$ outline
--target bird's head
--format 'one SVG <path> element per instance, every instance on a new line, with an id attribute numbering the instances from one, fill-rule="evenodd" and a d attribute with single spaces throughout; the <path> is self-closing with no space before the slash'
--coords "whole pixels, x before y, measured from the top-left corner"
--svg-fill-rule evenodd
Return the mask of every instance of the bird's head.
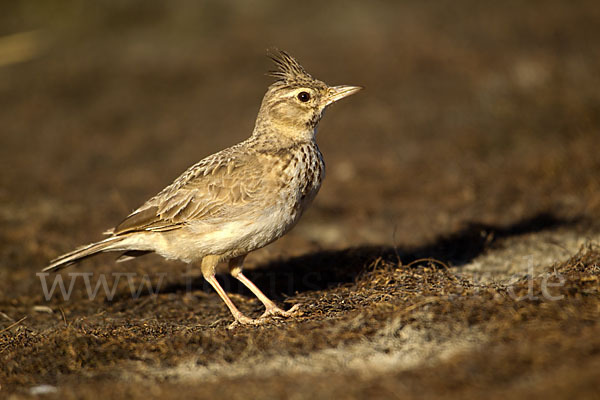
<path id="1" fill-rule="evenodd" d="M 268 89 L 263 99 L 257 122 L 257 129 L 265 129 L 269 125 L 277 130 L 280 134 L 296 136 L 299 140 L 305 137 L 310 138 L 314 135 L 315 129 L 326 107 L 343 98 L 351 95 L 362 89 L 362 87 L 345 85 L 337 86 L 329 86 L 323 82 L 314 78 L 292 57 L 284 51 L 275 51 L 269 55 L 278 68 L 268 74 L 277 79 Z"/>

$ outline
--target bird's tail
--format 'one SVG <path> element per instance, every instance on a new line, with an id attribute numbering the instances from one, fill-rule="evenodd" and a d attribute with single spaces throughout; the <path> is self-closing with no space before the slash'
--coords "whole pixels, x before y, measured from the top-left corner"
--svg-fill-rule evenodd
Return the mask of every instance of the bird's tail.
<path id="1" fill-rule="evenodd" d="M 43 269 L 44 272 L 49 271 L 55 271 L 59 270 L 84 259 L 102 252 L 111 251 L 117 251 L 128 250 L 122 242 L 126 239 L 126 236 L 112 236 L 101 241 L 92 243 L 65 254 L 51 261 L 47 267 Z"/>

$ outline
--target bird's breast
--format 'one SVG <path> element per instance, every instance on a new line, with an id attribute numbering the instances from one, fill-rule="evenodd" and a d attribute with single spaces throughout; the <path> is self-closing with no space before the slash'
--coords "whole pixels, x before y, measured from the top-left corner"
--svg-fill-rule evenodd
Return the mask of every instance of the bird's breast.
<path id="1" fill-rule="evenodd" d="M 289 159 L 281 175 L 281 190 L 280 194 L 284 197 L 288 205 L 290 213 L 296 218 L 300 216 L 304 210 L 312 201 L 318 192 L 325 174 L 325 165 L 321 154 L 318 148 L 315 144 L 307 144 L 299 147 L 289 155 Z"/>

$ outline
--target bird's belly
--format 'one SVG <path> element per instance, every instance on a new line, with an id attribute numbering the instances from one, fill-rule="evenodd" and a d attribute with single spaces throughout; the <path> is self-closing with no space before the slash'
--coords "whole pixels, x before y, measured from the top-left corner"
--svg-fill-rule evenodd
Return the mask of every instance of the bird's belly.
<path id="1" fill-rule="evenodd" d="M 282 236 L 294 226 L 300 216 L 294 207 L 287 207 L 269 207 L 256 214 L 226 222 L 216 224 L 207 222 L 199 221 L 191 223 L 185 228 L 185 235 L 180 232 L 171 238 L 170 232 L 163 233 L 164 244 L 157 252 L 167 258 L 191 262 L 199 260 L 208 255 L 221 255 L 225 258 L 230 258 L 244 254 L 265 246 Z"/>

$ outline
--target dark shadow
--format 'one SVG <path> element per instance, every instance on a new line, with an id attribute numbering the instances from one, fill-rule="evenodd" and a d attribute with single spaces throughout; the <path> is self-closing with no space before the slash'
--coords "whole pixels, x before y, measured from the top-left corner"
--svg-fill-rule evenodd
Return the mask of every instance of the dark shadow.
<path id="1" fill-rule="evenodd" d="M 513 236 L 553 229 L 560 227 L 576 225 L 582 219 L 560 219 L 549 213 L 541 213 L 507 226 L 500 226 L 475 223 L 468 224 L 465 228 L 455 233 L 437 238 L 432 242 L 419 247 L 407 249 L 384 246 L 365 246 L 335 251 L 324 250 L 298 257 L 273 261 L 259 266 L 254 270 L 246 272 L 246 276 L 271 298 L 280 300 L 284 297 L 307 291 L 320 290 L 346 283 L 353 282 L 358 275 L 364 272 L 379 258 L 389 262 L 407 264 L 420 258 L 433 258 L 452 266 L 462 266 L 490 248 L 496 247 L 499 240 Z M 219 280 L 227 291 L 251 296 L 250 292 L 238 282 L 230 276 L 218 276 Z M 192 281 L 192 287 L 212 291 L 210 287 L 201 277 Z M 184 283 L 164 287 L 161 292 L 174 292 L 186 290 Z"/>

